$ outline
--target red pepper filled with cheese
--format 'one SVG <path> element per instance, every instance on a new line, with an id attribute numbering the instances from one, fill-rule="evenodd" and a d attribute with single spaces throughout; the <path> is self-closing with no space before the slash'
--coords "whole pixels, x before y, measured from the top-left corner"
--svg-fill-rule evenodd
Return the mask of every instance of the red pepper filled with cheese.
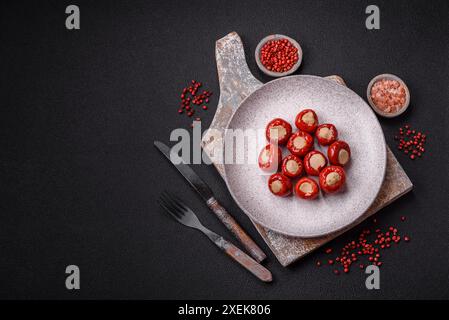
<path id="1" fill-rule="evenodd" d="M 346 178 L 345 172 L 343 168 L 339 166 L 328 166 L 321 171 L 319 177 L 319 182 L 321 189 L 327 193 L 333 193 L 341 189 L 345 182 Z"/>
<path id="2" fill-rule="evenodd" d="M 288 195 L 291 194 L 292 186 L 291 182 L 289 178 L 280 173 L 276 173 L 276 174 L 271 175 L 268 181 L 268 186 L 270 191 L 275 195 L 283 197 Z"/>
<path id="3" fill-rule="evenodd" d="M 319 151 L 315 150 L 311 150 L 304 158 L 304 163 L 305 171 L 310 175 L 314 176 L 318 176 L 320 172 L 327 164 L 327 160 L 324 154 Z"/>
<path id="4" fill-rule="evenodd" d="M 307 177 L 303 177 L 296 183 L 295 188 L 295 192 L 297 196 L 303 199 L 306 199 L 311 200 L 317 198 L 319 194 L 319 188 L 317 183 L 312 179 Z"/>
<path id="5" fill-rule="evenodd" d="M 318 126 L 316 130 L 315 135 L 319 143 L 319 144 L 324 146 L 332 144 L 333 142 L 337 140 L 338 136 L 338 132 L 335 126 L 331 124 L 323 124 Z"/>
<path id="6" fill-rule="evenodd" d="M 345 141 L 339 140 L 331 144 L 328 149 L 327 152 L 330 163 L 334 165 L 344 166 L 349 162 L 351 154 L 350 147 Z"/>
<path id="7" fill-rule="evenodd" d="M 292 134 L 287 144 L 287 147 L 290 152 L 294 155 L 301 157 L 305 156 L 309 151 L 313 149 L 313 137 L 309 134 L 305 132 L 301 131 L 295 132 L 297 133 Z"/>
<path id="8" fill-rule="evenodd" d="M 281 167 L 282 169 L 282 173 L 286 176 L 292 178 L 294 178 L 300 176 L 303 172 L 303 166 L 302 162 L 300 158 L 294 155 L 289 155 L 283 159 Z"/>
<path id="9" fill-rule="evenodd" d="M 281 163 L 282 159 L 282 153 L 281 149 L 277 146 L 273 144 L 269 144 L 263 148 L 259 155 L 258 162 L 259 166 L 263 171 L 270 172 L 276 172 L 278 169 Z"/>
<path id="10" fill-rule="evenodd" d="M 310 133 L 314 133 L 318 125 L 318 118 L 315 112 L 311 109 L 306 109 L 302 111 L 297 115 L 295 122 L 296 127 L 302 131 Z"/>
<path id="11" fill-rule="evenodd" d="M 276 118 L 269 122 L 266 128 L 266 137 L 269 142 L 274 143 L 272 142 L 276 142 L 280 145 L 284 145 L 287 142 L 291 135 L 292 131 L 292 126 L 286 121 L 280 118 Z"/>

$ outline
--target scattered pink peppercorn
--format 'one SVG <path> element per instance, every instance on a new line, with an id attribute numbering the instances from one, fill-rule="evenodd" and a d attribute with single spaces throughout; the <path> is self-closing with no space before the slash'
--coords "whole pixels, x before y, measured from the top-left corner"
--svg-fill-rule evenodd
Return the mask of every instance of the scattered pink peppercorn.
<path id="1" fill-rule="evenodd" d="M 426 140 L 426 135 L 419 131 L 412 129 L 407 123 L 404 127 L 400 127 L 397 135 L 394 136 L 394 138 L 397 142 L 398 140 L 397 149 L 408 155 L 410 159 L 415 160 L 417 156 L 421 158 L 425 150 L 424 147 Z"/>
<path id="2" fill-rule="evenodd" d="M 180 96 L 181 100 L 181 105 L 178 111 L 179 114 L 183 114 L 185 109 L 187 117 L 191 117 L 195 112 L 194 106 L 198 106 L 202 105 L 202 110 L 206 110 L 209 108 L 203 103 L 209 103 L 209 98 L 212 94 L 212 92 L 205 90 L 201 93 L 197 92 L 202 85 L 202 83 L 195 80 L 191 80 L 191 85 L 188 86 L 182 89 L 182 92 Z"/>
<path id="3" fill-rule="evenodd" d="M 375 228 L 372 226 L 361 231 L 356 239 L 348 242 L 339 251 L 340 253 L 333 259 L 328 259 L 327 265 L 337 267 L 333 272 L 338 275 L 340 272 L 349 273 L 352 265 L 355 265 L 355 262 L 360 260 L 358 264 L 360 269 L 364 269 L 367 264 L 374 264 L 379 267 L 384 263 L 381 260 L 381 250 L 391 248 L 391 246 L 399 244 L 401 239 L 398 228 L 394 226 L 389 226 L 386 228 Z M 325 254 L 331 254 L 333 250 L 332 248 L 327 248 L 323 250 Z M 409 236 L 404 236 L 403 240 L 407 242 L 410 241 Z M 401 221 L 405 221 L 405 216 L 401 216 Z M 373 225 L 377 222 L 376 219 L 372 219 Z M 316 265 L 321 267 L 321 261 Z M 366 264 L 361 260 L 365 260 L 368 263 Z M 341 271 L 337 269 L 341 267 Z"/>

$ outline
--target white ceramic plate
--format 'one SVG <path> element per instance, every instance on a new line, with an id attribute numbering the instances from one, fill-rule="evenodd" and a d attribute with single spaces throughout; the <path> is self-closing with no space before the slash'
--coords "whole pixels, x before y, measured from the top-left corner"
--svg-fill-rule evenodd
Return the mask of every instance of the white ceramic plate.
<path id="1" fill-rule="evenodd" d="M 346 141 L 351 146 L 351 162 L 345 167 L 347 176 L 346 187 L 340 193 L 328 195 L 321 193 L 318 199 L 311 201 L 300 199 L 294 195 L 286 198 L 277 197 L 271 194 L 267 186 L 268 176 L 262 174 L 257 164 L 225 164 L 225 180 L 233 198 L 245 213 L 252 219 L 267 228 L 286 235 L 301 237 L 319 237 L 343 229 L 352 223 L 368 209 L 375 199 L 381 187 L 384 178 L 386 166 L 386 149 L 384 136 L 376 116 L 364 100 L 351 90 L 332 81 L 315 76 L 300 75 L 287 77 L 271 81 L 255 91 L 243 101 L 229 122 L 228 129 L 263 129 L 272 118 L 280 117 L 290 122 L 295 129 L 294 119 L 302 109 L 311 108 L 317 113 L 320 123 L 333 123 L 339 132 L 339 139 Z M 327 147 L 322 147 L 315 143 L 315 148 L 327 155 Z M 283 156 L 288 155 L 288 150 L 283 147 Z M 263 130 L 259 133 L 263 136 Z"/>

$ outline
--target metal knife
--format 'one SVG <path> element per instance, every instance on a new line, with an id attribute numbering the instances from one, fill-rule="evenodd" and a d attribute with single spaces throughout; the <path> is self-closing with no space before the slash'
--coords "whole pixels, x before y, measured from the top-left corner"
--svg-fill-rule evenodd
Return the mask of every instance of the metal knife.
<path id="1" fill-rule="evenodd" d="M 177 154 L 170 154 L 170 147 L 159 141 L 154 141 L 155 146 L 178 170 L 190 184 L 200 195 L 209 207 L 221 221 L 242 244 L 254 259 L 259 262 L 263 261 L 266 257 L 266 255 L 240 226 L 237 222 L 215 198 L 213 193 L 209 186 L 197 175 L 189 165 L 184 163 Z M 175 158 L 177 163 L 172 162 Z"/>

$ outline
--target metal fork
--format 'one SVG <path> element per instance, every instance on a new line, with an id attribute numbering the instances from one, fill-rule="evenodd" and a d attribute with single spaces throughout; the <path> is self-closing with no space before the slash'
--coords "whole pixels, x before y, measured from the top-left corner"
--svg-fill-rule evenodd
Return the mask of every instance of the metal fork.
<path id="1" fill-rule="evenodd" d="M 167 212 L 171 216 L 180 223 L 184 225 L 198 230 L 205 234 L 207 237 L 229 256 L 254 275 L 261 280 L 265 282 L 272 282 L 272 276 L 271 272 L 241 250 L 221 236 L 203 226 L 193 211 L 184 204 L 180 199 L 166 191 L 164 191 L 160 197 L 158 202 Z"/>

